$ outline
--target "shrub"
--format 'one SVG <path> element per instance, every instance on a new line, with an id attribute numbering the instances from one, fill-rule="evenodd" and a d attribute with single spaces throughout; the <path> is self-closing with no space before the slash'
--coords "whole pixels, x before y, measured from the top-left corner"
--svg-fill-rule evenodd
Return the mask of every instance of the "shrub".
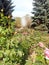
<path id="1" fill-rule="evenodd" d="M 34 31 L 30 29 L 23 30 L 17 31 L 16 32 L 18 33 L 15 34 L 15 28 L 14 30 L 15 25 L 14 27 L 14 22 L 10 19 L 7 17 L 6 17 L 2 14 L 0 14 L 1 15 L 0 24 L 1 22 L 0 27 L 0 64 L 3 65 L 3 64 L 6 65 L 19 65 L 17 64 L 24 65 L 29 65 L 27 64 L 32 65 L 30 64 L 35 65 L 41 64 L 42 65 L 44 64 L 45 65 L 44 56 L 43 55 L 43 51 L 38 45 L 37 47 L 38 43 L 39 42 L 41 41 L 44 42 L 46 41 L 46 38 L 43 36 L 48 35 L 44 32 L 45 33 L 42 33 L 38 31 Z M 33 54 L 35 55 L 32 55 Z"/>

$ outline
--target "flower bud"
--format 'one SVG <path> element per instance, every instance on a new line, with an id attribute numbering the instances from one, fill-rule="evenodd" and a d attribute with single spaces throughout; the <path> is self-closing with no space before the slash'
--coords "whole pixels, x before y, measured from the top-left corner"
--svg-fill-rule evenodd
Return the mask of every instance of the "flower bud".
<path id="1" fill-rule="evenodd" d="M 44 46 L 45 45 L 41 42 L 39 42 L 39 46 L 43 48 Z"/>
<path id="2" fill-rule="evenodd" d="M 1 12 L 3 12 L 3 9 L 1 9 Z"/>

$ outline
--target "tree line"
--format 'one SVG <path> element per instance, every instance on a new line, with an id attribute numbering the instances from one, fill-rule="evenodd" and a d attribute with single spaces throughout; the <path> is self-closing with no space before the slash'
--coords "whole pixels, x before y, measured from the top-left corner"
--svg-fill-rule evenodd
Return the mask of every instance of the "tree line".
<path id="1" fill-rule="evenodd" d="M 32 27 L 35 28 L 38 26 L 41 26 L 42 30 L 44 27 L 46 31 L 47 29 L 49 32 L 49 0 L 33 0 L 33 5 L 34 7 L 32 13 L 33 14 L 35 15 L 32 17 L 33 21 Z"/>

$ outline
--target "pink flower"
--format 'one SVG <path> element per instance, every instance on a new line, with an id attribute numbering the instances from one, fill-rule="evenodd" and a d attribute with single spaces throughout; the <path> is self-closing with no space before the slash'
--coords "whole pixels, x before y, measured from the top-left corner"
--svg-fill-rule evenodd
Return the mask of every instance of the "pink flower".
<path id="1" fill-rule="evenodd" d="M 25 35 L 29 34 L 27 32 L 23 32 L 24 36 Z"/>
<path id="2" fill-rule="evenodd" d="M 44 46 L 45 45 L 41 42 L 39 42 L 39 46 L 43 48 Z"/>
<path id="3" fill-rule="evenodd" d="M 47 47 L 44 51 L 45 58 L 49 60 L 49 49 Z"/>

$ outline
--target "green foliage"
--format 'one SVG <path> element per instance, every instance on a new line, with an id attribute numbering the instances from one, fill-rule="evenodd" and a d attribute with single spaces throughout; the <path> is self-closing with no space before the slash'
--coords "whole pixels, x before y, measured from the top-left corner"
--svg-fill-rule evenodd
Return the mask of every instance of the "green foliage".
<path id="1" fill-rule="evenodd" d="M 48 25 L 49 21 L 49 12 L 48 14 L 49 10 L 49 0 L 34 0 L 33 6 L 34 6 L 32 14 L 34 14 L 34 17 L 31 18 L 33 18 L 33 22 L 36 22 L 37 23 L 36 27 L 37 26 L 41 24 L 44 24 L 46 28 L 47 27 L 49 30 L 49 23 Z"/>
<path id="2" fill-rule="evenodd" d="M 38 44 L 38 42 L 43 41 L 41 42 L 45 42 L 46 38 L 43 36 L 48 35 L 44 32 L 45 33 L 40 33 L 39 31 L 35 31 L 30 29 L 26 29 L 25 31 L 25 29 L 18 31 L 17 29 L 16 33 L 17 32 L 15 35 L 15 25 L 14 21 L 13 21 L 7 17 L 5 16 L 1 13 L 0 16 L 1 14 L 0 24 L 1 22 L 0 27 L 0 65 L 4 65 L 2 64 L 7 65 L 19 65 L 17 64 L 24 65 L 31 65 L 32 64 L 33 65 L 42 64 L 40 65 L 44 64 L 45 65 L 44 58 L 43 53 L 42 55 L 43 51 L 43 50 L 37 46 Z M 35 51 L 34 55 L 30 56 L 33 51 Z M 30 51 L 31 49 L 31 53 Z"/>
<path id="3" fill-rule="evenodd" d="M 15 24 L 16 28 L 21 28 L 21 17 L 16 17 L 15 20 Z"/>
<path id="4" fill-rule="evenodd" d="M 25 35 L 25 36 L 23 34 L 24 33 L 24 30 L 23 31 L 21 30 L 21 31 L 19 31 L 19 32 L 17 31 L 18 32 L 16 35 L 19 41 L 19 44 L 18 44 L 19 46 L 18 46 L 18 49 L 21 49 L 22 52 L 23 52 L 23 56 L 21 55 L 22 56 L 21 62 L 20 62 L 20 65 L 37 65 L 37 64 L 40 64 L 43 65 L 44 64 L 45 65 L 44 56 L 43 56 L 43 50 L 40 47 L 37 46 L 38 45 L 38 42 L 42 41 L 42 42 L 45 42 L 46 41 L 46 38 L 42 38 L 42 35 L 44 37 L 46 35 L 47 35 L 46 32 L 40 33 L 39 31 L 33 31 L 32 33 L 31 30 L 28 31 L 27 29 L 28 35 Z M 30 57 L 30 54 L 34 51 L 37 53 L 35 54 L 36 55 L 35 62 L 34 64 L 32 60 L 34 60 L 34 58 Z M 30 52 L 30 50 L 29 49 L 31 49 L 32 51 Z M 32 49 L 31 49 L 31 46 L 32 46 Z M 19 55 L 21 52 L 20 52 Z M 25 31 L 26 32 L 26 30 Z M 36 46 L 34 47 L 34 46 Z M 34 57 L 33 55 L 32 55 Z M 29 32 L 30 31 L 30 32 Z M 30 33 L 31 32 L 31 33 Z M 36 55 L 37 54 L 37 55 Z"/>
<path id="5" fill-rule="evenodd" d="M 47 31 L 48 30 L 46 26 L 44 24 L 40 24 L 40 25 L 35 27 L 34 29 L 36 30 Z"/>
<path id="6" fill-rule="evenodd" d="M 14 9 L 13 10 L 14 6 L 12 6 L 13 2 L 12 4 L 12 0 L 0 0 L 0 12 L 4 12 L 2 13 L 6 16 L 10 15 L 11 16 Z"/>

